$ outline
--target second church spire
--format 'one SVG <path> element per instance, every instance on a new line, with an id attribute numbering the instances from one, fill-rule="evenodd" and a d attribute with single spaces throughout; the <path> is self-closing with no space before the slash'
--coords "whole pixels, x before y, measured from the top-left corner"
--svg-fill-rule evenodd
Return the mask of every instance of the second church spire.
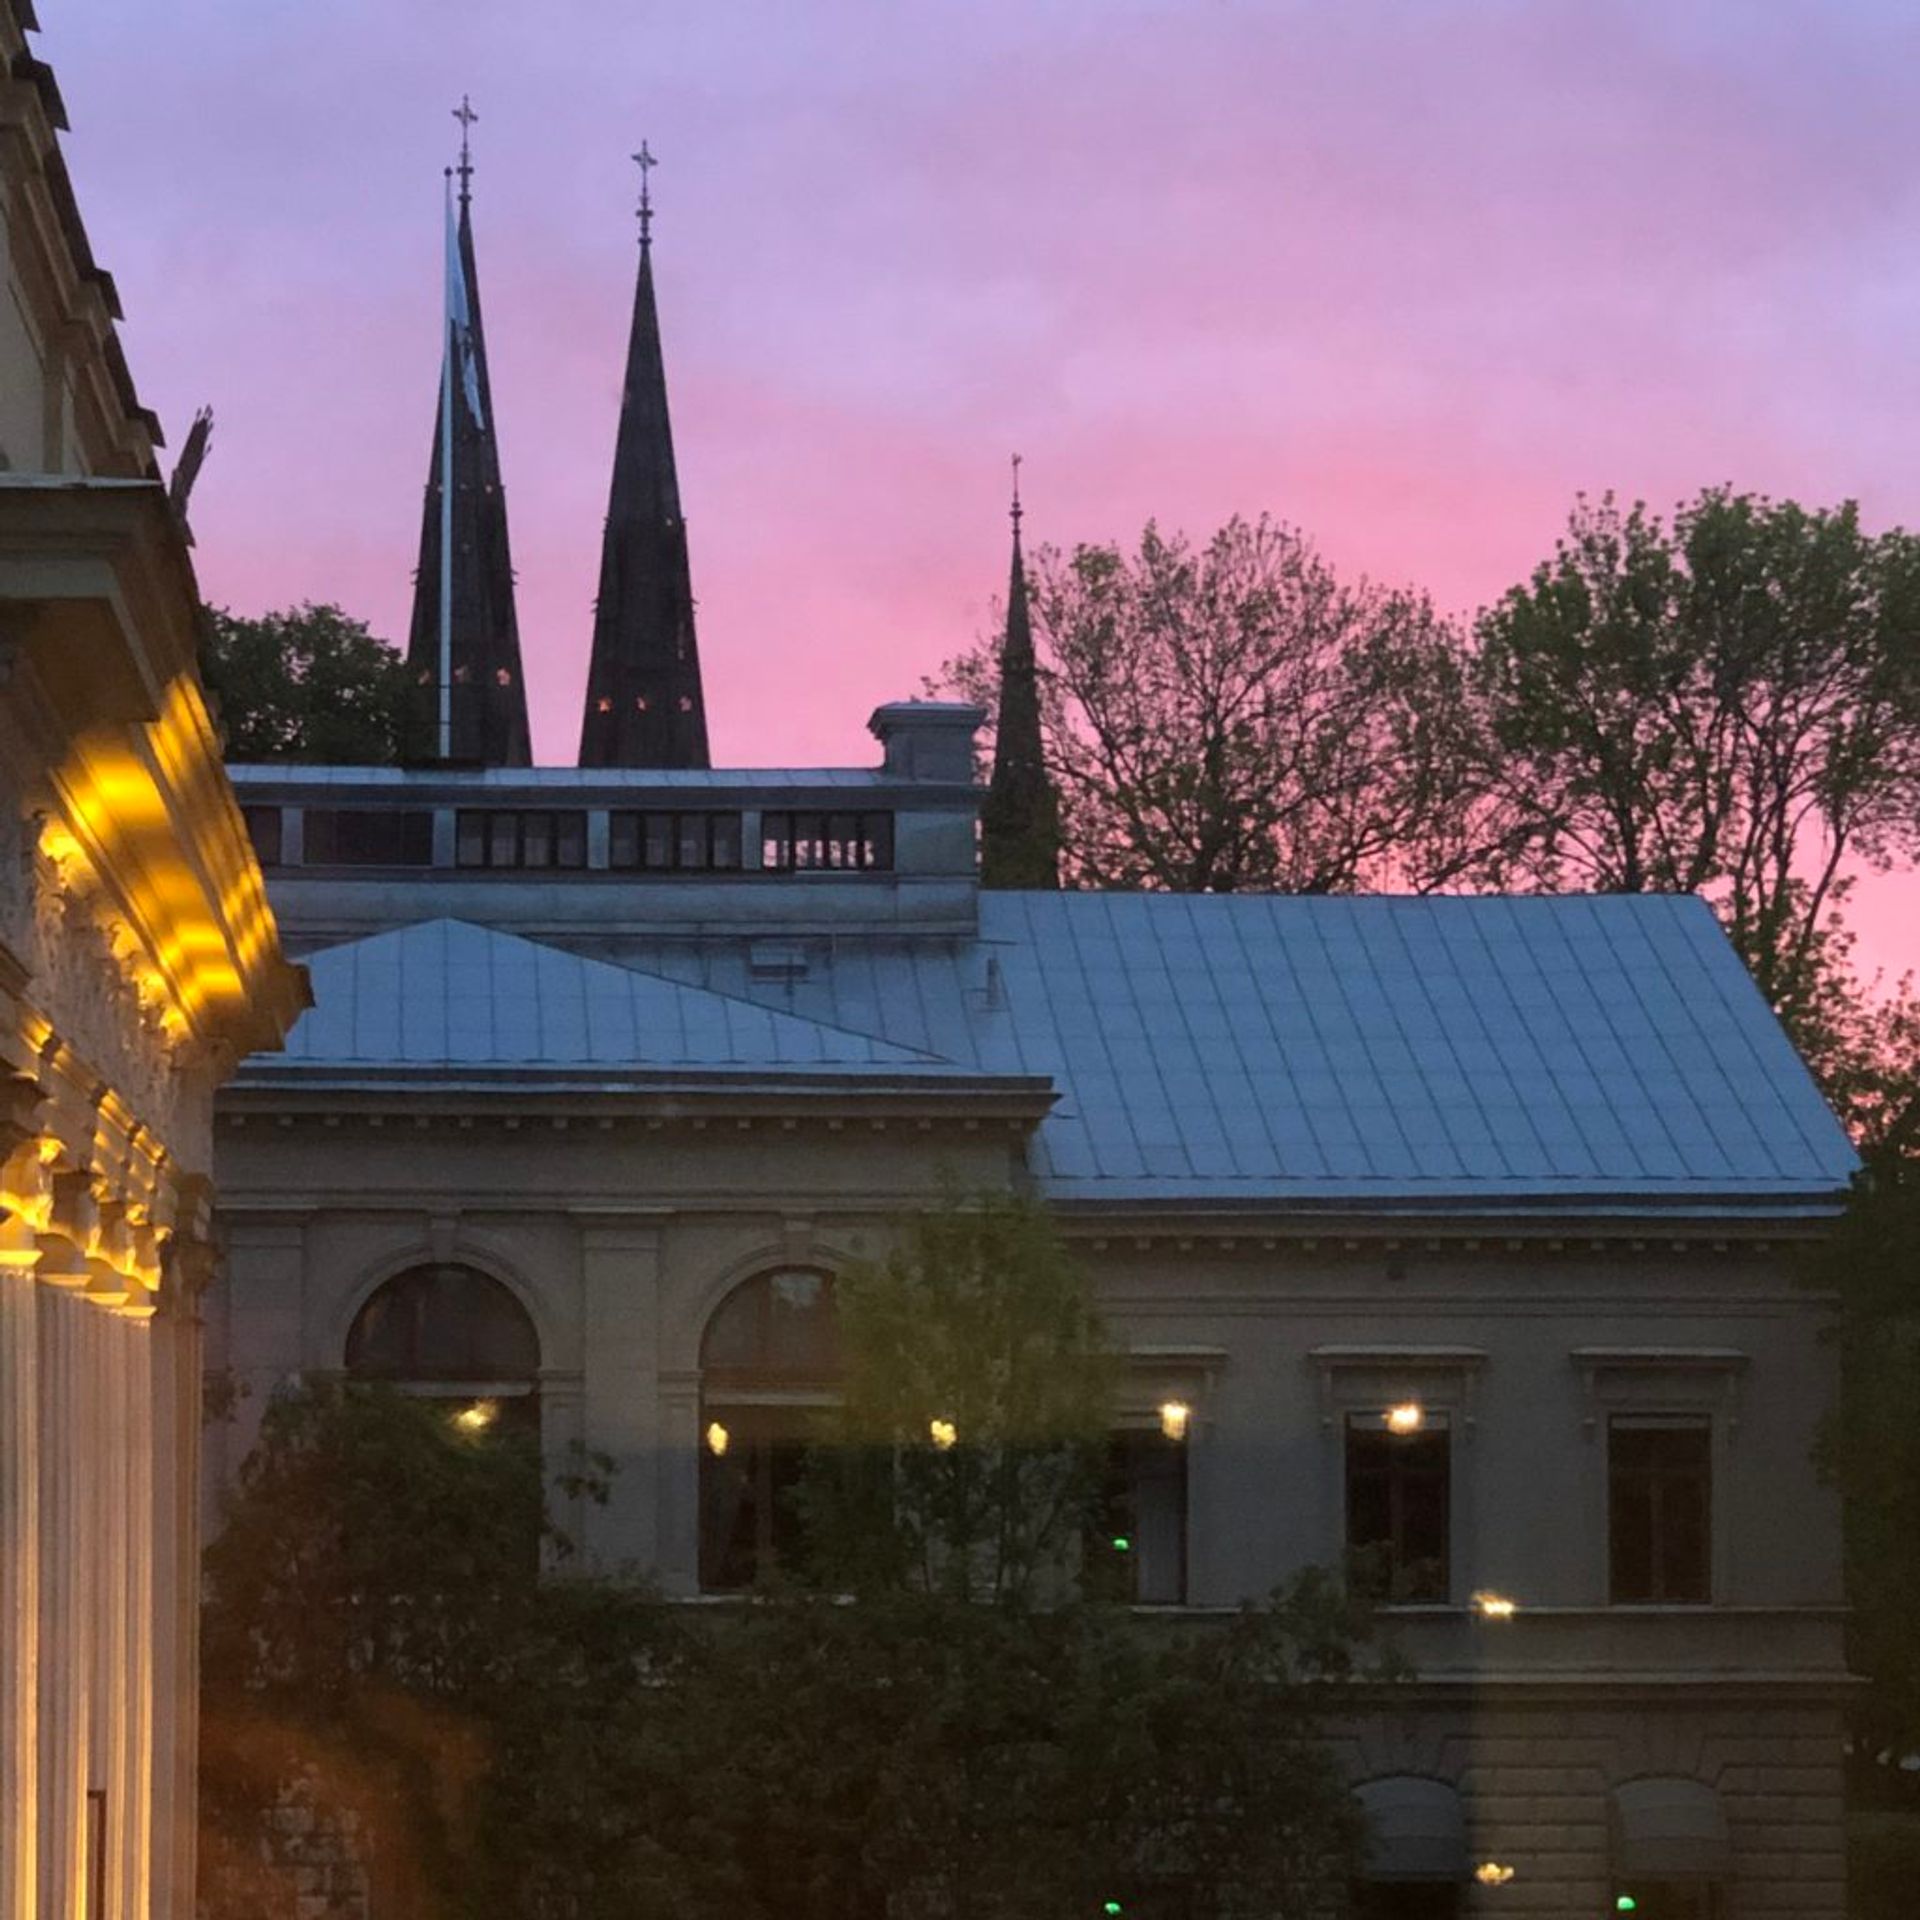
<path id="1" fill-rule="evenodd" d="M 579 758 L 581 766 L 704 768 L 710 764 L 685 525 L 681 512 L 652 269 L 648 175 L 655 162 L 644 142 L 634 161 L 641 167 L 640 252 L 623 396 L 603 546 Z"/>

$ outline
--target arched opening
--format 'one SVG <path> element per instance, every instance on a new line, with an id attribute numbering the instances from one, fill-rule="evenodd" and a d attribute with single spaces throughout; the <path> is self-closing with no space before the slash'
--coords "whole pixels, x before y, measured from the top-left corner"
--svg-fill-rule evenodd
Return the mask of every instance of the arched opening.
<path id="1" fill-rule="evenodd" d="M 384 1283 L 363 1303 L 348 1333 L 344 1357 L 347 1372 L 355 1378 L 388 1382 L 415 1396 L 448 1401 L 449 1417 L 466 1428 L 522 1434 L 539 1444 L 539 1340 L 530 1316 L 507 1286 L 472 1267 L 438 1262 L 411 1268 Z"/>
<path id="2" fill-rule="evenodd" d="M 731 1291 L 709 1319 L 701 1344 L 700 1479 L 700 1579 L 704 1591 L 736 1591 L 750 1586 L 783 1564 L 792 1568 L 802 1536 L 796 1497 L 820 1410 L 835 1403 L 842 1371 L 832 1275 L 813 1268 L 781 1268 L 756 1275 Z"/>
<path id="3" fill-rule="evenodd" d="M 1351 1890 L 1350 1912 L 1359 1920 L 1455 1920 L 1465 1912 L 1469 1867 L 1464 1813 L 1457 1790 L 1445 1782 L 1418 1776 L 1392 1776 L 1365 1782 L 1354 1790 L 1364 1816 L 1366 1841 L 1362 1871 Z"/>

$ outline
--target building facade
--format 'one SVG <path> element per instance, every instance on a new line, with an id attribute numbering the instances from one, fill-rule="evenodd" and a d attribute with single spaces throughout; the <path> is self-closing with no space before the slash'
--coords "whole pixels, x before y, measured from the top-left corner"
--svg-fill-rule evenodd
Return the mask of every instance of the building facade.
<path id="1" fill-rule="evenodd" d="M 555 1462 L 578 1442 L 616 1459 L 611 1502 L 571 1517 L 601 1565 L 636 1564 L 682 1595 L 736 1591 L 781 1551 L 808 1410 L 832 1396 L 832 1278 L 952 1184 L 1040 1194 L 1083 1259 L 1128 1365 L 1112 1451 L 1117 1530 L 1140 1604 L 1207 1615 L 1362 1546 L 1391 1568 L 1387 1626 L 1419 1677 L 1338 1736 L 1376 1836 L 1363 1913 L 1646 1915 L 1841 1915 L 1839 1517 L 1809 1458 L 1831 1368 L 1792 1256 L 1836 1206 L 1853 1164 L 1845 1140 L 1704 905 L 1688 899 L 1282 899 L 981 890 L 971 708 L 909 702 L 874 714 L 882 764 L 858 769 L 235 769 L 287 942 L 310 965 L 316 1002 L 282 1053 L 247 1063 L 222 1099 L 217 1154 L 232 1260 L 209 1305 L 209 1341 L 245 1395 L 207 1442 L 213 1483 L 234 1470 L 275 1387 L 314 1372 L 379 1376 L 536 1430 Z"/>
<path id="2" fill-rule="evenodd" d="M 65 118 L 53 74 L 33 53 L 26 0 L 0 10 L 0 706 L 0 1915 L 6 1920 L 191 1920 L 193 1877 L 200 1291 L 212 1267 L 212 1090 L 239 1056 L 276 1044 L 302 1002 L 301 978 L 285 962 L 194 671 L 197 605 L 184 530 L 157 475 L 158 425 L 138 404 L 115 331 L 117 297 L 89 248 L 56 138 Z"/>

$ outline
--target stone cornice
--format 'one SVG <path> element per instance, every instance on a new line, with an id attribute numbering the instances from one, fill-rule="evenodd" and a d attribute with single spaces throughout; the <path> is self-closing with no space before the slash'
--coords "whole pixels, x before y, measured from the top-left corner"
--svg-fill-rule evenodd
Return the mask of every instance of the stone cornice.
<path id="1" fill-rule="evenodd" d="M 196 592 L 178 525 L 158 484 L 0 478 L 0 650 L 9 669 L 0 696 L 47 767 L 38 852 L 52 862 L 51 884 L 66 898 L 84 900 L 143 993 L 164 1001 L 171 1026 L 206 1049 L 216 1062 L 277 1045 L 305 1001 L 304 975 L 285 961 L 194 669 Z"/>

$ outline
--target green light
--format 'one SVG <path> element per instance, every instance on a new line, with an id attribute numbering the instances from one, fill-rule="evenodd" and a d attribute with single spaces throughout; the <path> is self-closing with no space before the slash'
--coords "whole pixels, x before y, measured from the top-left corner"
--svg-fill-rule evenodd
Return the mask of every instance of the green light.
<path id="1" fill-rule="evenodd" d="M 1115 1551 L 1121 1553 L 1131 1552 L 1131 1541 L 1129 1537 L 1122 1535 L 1113 1537 L 1111 1544 Z"/>
<path id="2" fill-rule="evenodd" d="M 1120 1916 L 1123 1912 L 1122 1904 L 1116 1900 L 1108 1900 L 1103 1905 L 1103 1913 L 1108 1916 Z"/>
<path id="3" fill-rule="evenodd" d="M 1632 1913 L 1637 1911 L 1637 1900 L 1632 1894 L 1620 1894 L 1615 1901 L 1615 1911 L 1621 1913 Z"/>

